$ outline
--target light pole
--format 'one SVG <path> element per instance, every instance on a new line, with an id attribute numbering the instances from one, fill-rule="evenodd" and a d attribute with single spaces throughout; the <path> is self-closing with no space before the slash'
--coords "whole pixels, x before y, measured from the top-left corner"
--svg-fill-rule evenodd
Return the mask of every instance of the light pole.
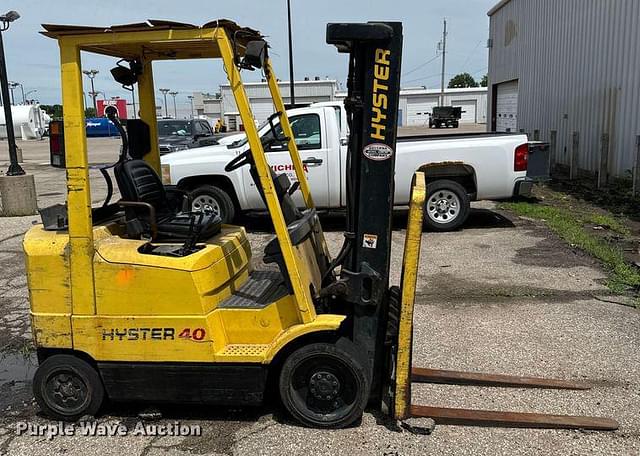
<path id="1" fill-rule="evenodd" d="M 37 89 L 33 89 L 31 90 L 30 90 L 25 93 L 24 92 L 23 99 L 24 97 L 26 101 L 26 97 L 32 93 L 36 93 L 37 91 Z"/>
<path id="2" fill-rule="evenodd" d="M 159 91 L 163 94 L 164 100 L 165 113 L 165 117 L 170 117 L 168 116 L 167 101 L 167 93 L 171 92 L 170 91 L 170 89 L 164 88 L 160 88 Z"/>
<path id="3" fill-rule="evenodd" d="M 25 172 L 19 164 L 17 156 L 17 148 L 15 140 L 15 135 L 13 127 L 11 104 L 9 100 L 9 88 L 2 36 L 2 32 L 8 30 L 10 23 L 18 19 L 20 16 L 16 11 L 11 11 L 0 17 L 0 83 L 5 115 L 5 124 L 9 149 L 10 164 L 7 172 L 7 176 L 25 175 Z"/>
<path id="4" fill-rule="evenodd" d="M 97 105 L 96 100 L 97 92 L 95 91 L 94 84 L 94 79 L 95 77 L 99 72 L 100 71 L 93 69 L 89 70 L 83 70 L 84 74 L 89 77 L 91 84 L 91 90 L 90 94 L 92 94 L 94 111 L 97 113 Z"/>
<path id="5" fill-rule="evenodd" d="M 291 0 L 287 0 L 288 27 L 288 33 L 289 55 L 289 64 L 290 86 L 290 103 L 292 107 L 295 107 L 294 79 L 293 59 L 292 42 L 291 12 L 290 1 Z"/>
<path id="6" fill-rule="evenodd" d="M 24 88 L 22 84 L 18 82 L 14 82 L 10 81 L 9 84 L 10 88 L 14 88 L 19 86 L 21 88 L 22 100 L 23 104 L 25 104 L 25 95 Z M 12 100 L 13 98 L 13 91 L 12 93 Z"/>
<path id="7" fill-rule="evenodd" d="M 177 112 L 176 97 L 178 94 L 177 90 L 172 92 L 169 92 L 169 94 L 173 97 L 174 111 L 174 118 L 178 119 L 177 118 Z"/>
<path id="8" fill-rule="evenodd" d="M 188 100 L 189 98 L 191 109 L 191 117 L 193 120 L 194 116 L 194 107 L 193 102 L 194 96 L 192 95 L 187 96 Z"/>
<path id="9" fill-rule="evenodd" d="M 19 84 L 20 83 L 9 81 L 8 84 L 11 94 L 11 105 L 15 105 L 14 90 Z"/>

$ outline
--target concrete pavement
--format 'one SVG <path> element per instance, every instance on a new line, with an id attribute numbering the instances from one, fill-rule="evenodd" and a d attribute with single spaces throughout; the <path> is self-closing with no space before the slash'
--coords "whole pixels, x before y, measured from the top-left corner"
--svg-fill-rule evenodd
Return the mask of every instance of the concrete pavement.
<path id="1" fill-rule="evenodd" d="M 640 454 L 640 354 L 640 316 L 635 309 L 613 304 L 603 283 L 606 275 L 595 261 L 565 245 L 540 224 L 498 212 L 493 203 L 477 204 L 465 229 L 454 233 L 424 233 L 415 320 L 413 364 L 428 367 L 593 380 L 595 388 L 585 392 L 421 385 L 413 387 L 413 402 L 427 405 L 608 416 L 620 420 L 621 429 L 612 433 L 544 430 L 494 429 L 439 425 L 431 436 L 416 436 L 387 429 L 380 414 L 370 410 L 357 427 L 332 432 L 301 428 L 290 421 L 276 405 L 244 410 L 214 407 L 164 407 L 161 423 L 177 422 L 201 425 L 202 435 L 190 437 L 129 436 L 123 437 L 56 437 L 52 439 L 16 434 L 17 422 L 51 424 L 37 413 L 29 386 L 34 366 L 27 346 L 30 339 L 27 291 L 21 247 L 22 235 L 38 217 L 0 218 L 0 432 L 0 454 L 31 455 L 65 454 L 72 455 L 103 454 L 162 455 L 213 454 L 266 455 L 324 454 L 339 455 L 514 455 L 563 454 L 626 455 Z M 40 206 L 64 201 L 64 171 L 50 168 L 40 142 L 37 147 L 23 145 L 27 171 L 35 173 Z M 108 407 L 97 422 L 135 427 L 139 406 L 123 405 Z M 393 238 L 392 283 L 399 283 L 405 219 L 398 214 Z M 258 216 L 247 219 L 257 264 L 263 244 L 272 237 Z M 115 161 L 118 142 L 108 139 L 89 142 L 95 162 Z M 329 215 L 323 221 L 331 251 L 337 252 L 342 241 L 342 217 Z M 104 194 L 99 174 L 91 172 L 98 191 L 91 196 L 97 203 Z"/>

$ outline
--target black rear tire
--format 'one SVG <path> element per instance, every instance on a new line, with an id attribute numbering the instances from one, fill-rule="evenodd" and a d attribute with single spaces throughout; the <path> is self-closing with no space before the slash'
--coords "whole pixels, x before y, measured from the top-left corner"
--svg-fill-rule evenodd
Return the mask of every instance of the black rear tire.
<path id="1" fill-rule="evenodd" d="M 283 404 L 292 417 L 305 426 L 316 428 L 345 428 L 361 418 L 368 401 L 370 384 L 366 371 L 365 364 L 353 343 L 347 339 L 340 339 L 335 343 L 315 343 L 307 345 L 293 352 L 286 360 L 280 373 L 279 385 L 280 395 Z"/>
<path id="2" fill-rule="evenodd" d="M 203 185 L 196 188 L 190 192 L 192 203 L 192 211 L 198 211 L 208 207 L 219 215 L 225 225 L 233 222 L 235 215 L 235 207 L 231 198 L 228 193 L 218 187 L 211 185 Z"/>
<path id="3" fill-rule="evenodd" d="M 67 421 L 74 421 L 86 415 L 94 416 L 99 411 L 105 396 L 105 390 L 98 372 L 87 362 L 75 356 L 69 355 L 53 355 L 45 360 L 36 371 L 33 382 L 33 389 L 35 398 L 42 411 L 51 418 Z"/>
<path id="4" fill-rule="evenodd" d="M 466 189 L 457 182 L 450 180 L 443 179 L 437 180 L 427 185 L 427 198 L 425 202 L 424 215 L 424 224 L 432 231 L 444 232 L 456 230 L 466 222 L 470 212 L 470 200 Z"/>

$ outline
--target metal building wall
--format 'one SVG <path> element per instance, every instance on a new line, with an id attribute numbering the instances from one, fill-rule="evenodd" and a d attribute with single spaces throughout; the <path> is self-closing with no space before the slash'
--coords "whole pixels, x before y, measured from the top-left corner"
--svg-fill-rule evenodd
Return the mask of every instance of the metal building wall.
<path id="1" fill-rule="evenodd" d="M 640 0 L 512 0 L 501 2 L 489 12 L 490 18 L 489 81 L 488 126 L 491 127 L 492 105 L 496 83 L 519 79 L 518 112 L 518 128 L 530 133 L 540 129 L 541 139 L 550 140 L 550 130 L 557 130 L 556 162 L 569 165 L 573 131 L 579 132 L 579 147 L 578 168 L 595 172 L 599 169 L 601 136 L 606 132 L 610 135 L 609 173 L 620 176 L 627 175 L 634 163 L 636 135 L 640 134 L 640 117 L 638 113 L 640 100 Z"/>

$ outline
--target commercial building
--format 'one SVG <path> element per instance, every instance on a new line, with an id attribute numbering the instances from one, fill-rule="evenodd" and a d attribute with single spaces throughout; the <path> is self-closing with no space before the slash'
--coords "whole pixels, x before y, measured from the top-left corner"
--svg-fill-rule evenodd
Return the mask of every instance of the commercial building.
<path id="1" fill-rule="evenodd" d="M 423 87 L 401 89 L 399 103 L 399 126 L 420 126 L 427 125 L 432 108 L 438 105 L 440 94 L 440 89 L 427 89 Z M 214 122 L 222 117 L 229 130 L 241 129 L 241 121 L 229 84 L 220 85 L 220 91 L 217 95 L 194 93 L 194 110 L 197 115 L 205 117 Z M 486 123 L 487 103 L 487 87 L 459 88 L 445 89 L 444 104 L 463 107 L 461 123 Z M 337 82 L 333 80 L 322 80 L 318 78 L 313 80 L 295 81 L 295 96 L 297 105 L 302 105 L 325 101 L 344 100 L 347 91 L 337 90 Z M 274 111 L 266 82 L 244 83 L 251 103 L 255 119 L 260 124 Z M 279 83 L 285 104 L 289 104 L 289 83 L 285 81 Z"/>
<path id="2" fill-rule="evenodd" d="M 229 84 L 221 84 L 218 96 L 205 95 L 201 93 L 194 93 L 194 108 L 196 114 L 212 119 L 224 118 L 224 122 L 231 131 L 240 129 L 241 121 L 234 97 Z M 323 80 L 317 77 L 312 80 L 295 81 L 295 102 L 299 105 L 309 104 L 317 102 L 334 100 L 337 87 L 337 81 L 328 79 Z M 250 100 L 254 116 L 257 123 L 262 123 L 273 113 L 274 109 L 266 82 L 257 82 L 253 83 L 244 83 L 245 90 Z M 279 81 L 279 88 L 285 104 L 290 104 L 290 85 L 288 81 Z"/>
<path id="3" fill-rule="evenodd" d="M 575 177 L 583 171 L 599 177 L 599 182 L 604 184 L 610 176 L 626 176 L 634 166 L 637 152 L 637 137 L 640 133 L 640 46 L 640 2 L 636 0 L 503 0 L 490 10 L 489 67 L 489 91 L 488 128 L 500 131 L 524 131 L 552 143 L 554 162 L 567 166 Z"/>
<path id="4" fill-rule="evenodd" d="M 422 87 L 400 89 L 398 120 L 399 126 L 423 126 L 428 125 L 429 117 L 433 107 L 438 106 L 441 93 L 440 89 L 427 89 Z M 462 107 L 462 114 L 461 123 L 486 123 L 487 103 L 487 87 L 478 87 L 476 88 L 449 88 L 445 90 L 443 105 L 448 106 Z M 337 92 L 336 99 L 344 99 L 346 92 Z"/>

